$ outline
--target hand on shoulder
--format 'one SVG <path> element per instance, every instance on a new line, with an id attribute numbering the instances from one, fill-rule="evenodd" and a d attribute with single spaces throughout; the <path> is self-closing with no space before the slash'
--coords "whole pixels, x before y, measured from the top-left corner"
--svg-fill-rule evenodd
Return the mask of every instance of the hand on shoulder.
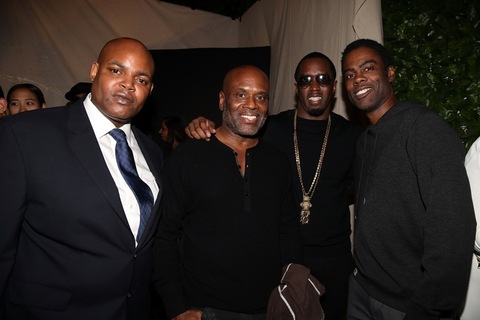
<path id="1" fill-rule="evenodd" d="M 204 140 L 209 141 L 212 134 L 216 133 L 215 127 L 216 127 L 214 122 L 201 116 L 194 119 L 189 123 L 185 129 L 185 131 L 188 137 L 199 140 L 203 139 Z"/>

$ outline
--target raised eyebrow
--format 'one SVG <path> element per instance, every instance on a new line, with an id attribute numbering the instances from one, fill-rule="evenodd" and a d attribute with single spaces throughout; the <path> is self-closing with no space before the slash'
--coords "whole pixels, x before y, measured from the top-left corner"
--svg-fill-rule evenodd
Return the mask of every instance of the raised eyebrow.
<path id="1" fill-rule="evenodd" d="M 232 90 L 230 94 L 233 95 L 241 94 L 242 92 L 242 94 L 247 93 L 247 92 L 248 91 L 243 88 L 238 88 L 233 90 Z"/>
<path id="2" fill-rule="evenodd" d="M 375 60 L 369 60 L 362 62 L 359 66 L 359 68 L 363 68 L 365 65 L 370 64 L 377 64 L 377 61 Z M 350 72 L 354 72 L 354 68 L 345 68 L 347 69 L 343 69 L 342 73 L 344 74 L 350 71 Z"/>
<path id="3" fill-rule="evenodd" d="M 348 69 L 343 69 L 342 72 L 342 74 L 344 74 L 348 72 L 352 72 L 355 70 L 352 68 L 346 68 Z"/>
<path id="4" fill-rule="evenodd" d="M 264 96 L 268 98 L 269 98 L 269 93 L 267 92 L 261 91 L 263 92 L 259 92 L 255 95 L 258 96 Z"/>
<path id="5" fill-rule="evenodd" d="M 117 61 L 113 61 L 109 63 L 108 66 L 112 67 L 116 67 L 120 69 L 127 69 L 126 66 L 121 63 Z M 138 71 L 137 73 L 136 71 L 136 76 L 144 76 L 148 78 L 150 80 L 152 79 L 152 75 L 149 73 L 145 71 Z"/>
<path id="6" fill-rule="evenodd" d="M 146 72 L 140 71 L 135 74 L 138 76 L 145 77 L 149 79 L 150 81 L 152 78 L 151 74 L 147 73 L 149 72 Z"/>
<path id="7" fill-rule="evenodd" d="M 126 67 L 122 64 L 121 63 L 116 61 L 113 61 L 107 64 L 108 67 L 115 67 L 121 69 L 125 69 Z"/>
<path id="8" fill-rule="evenodd" d="M 358 67 L 363 68 L 365 65 L 370 64 L 376 64 L 378 63 L 374 60 L 368 60 L 364 62 Z"/>

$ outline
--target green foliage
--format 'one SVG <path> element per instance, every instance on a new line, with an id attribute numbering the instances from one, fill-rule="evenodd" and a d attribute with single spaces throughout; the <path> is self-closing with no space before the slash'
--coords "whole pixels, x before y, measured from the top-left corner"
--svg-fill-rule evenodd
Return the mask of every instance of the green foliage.
<path id="1" fill-rule="evenodd" d="M 384 44 L 391 54 L 397 71 L 397 77 L 394 84 L 397 96 L 401 100 L 413 100 L 421 102 L 438 112 L 458 133 L 468 149 L 480 134 L 480 0 L 409 0 L 405 1 L 391 0 L 382 0 L 384 36 Z"/>

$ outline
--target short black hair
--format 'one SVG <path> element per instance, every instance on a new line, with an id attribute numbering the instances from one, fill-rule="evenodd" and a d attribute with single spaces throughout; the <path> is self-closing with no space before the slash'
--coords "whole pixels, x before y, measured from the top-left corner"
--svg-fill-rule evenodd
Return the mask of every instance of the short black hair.
<path id="1" fill-rule="evenodd" d="M 0 98 L 5 98 L 4 93 L 4 92 L 1 86 L 0 87 Z"/>
<path id="2" fill-rule="evenodd" d="M 387 71 L 389 67 L 393 65 L 392 60 L 388 52 L 384 46 L 376 41 L 369 39 L 359 39 L 354 41 L 347 45 L 345 49 L 342 53 L 341 62 L 343 69 L 344 60 L 347 54 L 356 49 L 361 48 L 369 48 L 375 51 L 380 55 L 382 62 L 384 66 L 384 70 Z"/>
<path id="3" fill-rule="evenodd" d="M 303 62 L 304 61 L 310 59 L 322 59 L 327 61 L 331 70 L 333 74 L 333 79 L 336 79 L 336 69 L 333 63 L 330 58 L 328 58 L 325 54 L 318 52 L 311 52 L 302 58 L 297 65 L 297 66 L 295 70 L 294 77 L 295 81 L 297 81 L 300 75 L 299 72 L 300 66 Z"/>

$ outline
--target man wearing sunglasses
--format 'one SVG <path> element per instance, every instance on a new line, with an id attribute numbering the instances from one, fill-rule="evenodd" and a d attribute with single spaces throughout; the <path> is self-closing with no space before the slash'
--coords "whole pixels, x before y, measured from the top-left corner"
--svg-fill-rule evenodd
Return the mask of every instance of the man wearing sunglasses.
<path id="1" fill-rule="evenodd" d="M 263 139 L 275 145 L 288 156 L 292 168 L 296 200 L 299 205 L 298 209 L 301 214 L 302 228 L 302 244 L 305 264 L 311 269 L 312 274 L 326 286 L 326 293 L 321 299 L 327 320 L 336 320 L 345 318 L 347 300 L 348 280 L 354 266 L 351 250 L 350 236 L 351 230 L 349 204 L 352 197 L 352 179 L 351 170 L 353 162 L 356 140 L 361 131 L 359 127 L 332 112 L 337 84 L 335 67 L 328 57 L 318 52 L 312 52 L 301 59 L 296 68 L 294 75 L 296 83 L 295 90 L 297 101 L 295 108 L 269 117 L 263 132 Z M 208 139 L 215 131 L 213 122 L 201 117 L 192 121 L 186 129 L 188 136 L 198 139 Z"/>

